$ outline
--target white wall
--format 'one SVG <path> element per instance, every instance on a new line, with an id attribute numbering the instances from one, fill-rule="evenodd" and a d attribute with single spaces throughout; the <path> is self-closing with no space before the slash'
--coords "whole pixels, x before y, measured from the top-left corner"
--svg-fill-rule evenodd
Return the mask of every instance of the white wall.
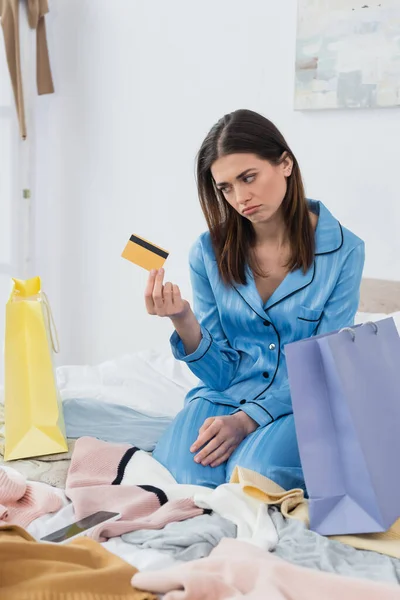
<path id="1" fill-rule="evenodd" d="M 196 3 L 183 0 L 128 2 L 124 0 L 52 0 L 48 24 L 50 50 L 57 95 L 39 99 L 37 112 L 36 271 L 43 276 L 60 330 L 63 362 L 90 362 L 168 341 L 169 323 L 146 315 L 142 299 L 146 273 L 120 258 L 120 252 L 133 231 L 170 250 L 168 275 L 187 292 L 187 251 L 197 235 L 204 229 L 194 182 L 194 157 L 204 136 L 213 123 L 226 112 L 245 107 L 264 113 L 280 127 L 300 160 L 309 197 L 322 199 L 341 221 L 367 241 L 366 276 L 400 280 L 400 207 L 398 186 L 400 122 L 399 110 L 370 110 L 294 113 L 293 96 L 296 19 L 296 0 L 206 0 Z"/>
<path id="2" fill-rule="evenodd" d="M 0 30 L 0 389 L 4 380 L 5 305 L 9 298 L 12 284 L 11 278 L 25 278 L 30 271 L 31 245 L 31 220 L 30 200 L 23 197 L 22 190 L 32 188 L 33 174 L 31 168 L 31 139 L 34 135 L 35 114 L 34 105 L 30 102 L 32 83 L 36 91 L 35 63 L 36 33 L 29 27 L 26 4 L 20 4 L 20 54 L 25 103 L 25 118 L 30 135 L 28 140 L 22 141 L 20 134 L 2 32 Z"/>

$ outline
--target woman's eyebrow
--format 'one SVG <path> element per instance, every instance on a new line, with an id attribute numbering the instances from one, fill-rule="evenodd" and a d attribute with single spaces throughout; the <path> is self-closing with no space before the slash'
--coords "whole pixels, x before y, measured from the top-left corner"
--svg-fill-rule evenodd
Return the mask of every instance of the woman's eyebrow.
<path id="1" fill-rule="evenodd" d="M 250 171 L 254 170 L 254 168 L 249 168 L 239 174 L 236 178 L 238 180 L 242 178 L 244 176 Z M 216 184 L 218 188 L 219 187 L 222 187 L 228 185 L 228 183 L 226 182 L 220 182 Z"/>

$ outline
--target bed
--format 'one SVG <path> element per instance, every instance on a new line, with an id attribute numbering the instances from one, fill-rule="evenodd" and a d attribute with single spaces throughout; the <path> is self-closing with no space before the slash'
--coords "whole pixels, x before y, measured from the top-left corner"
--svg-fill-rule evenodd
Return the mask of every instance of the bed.
<path id="1" fill-rule="evenodd" d="M 27 530 L 35 537 L 39 538 L 73 521 L 73 509 L 63 490 L 76 439 L 83 435 L 91 435 L 90 422 L 96 420 L 104 424 L 104 435 L 110 443 L 118 440 L 128 442 L 126 437 L 133 428 L 138 434 L 143 455 L 149 455 L 159 436 L 182 406 L 186 393 L 195 384 L 196 379 L 184 365 L 176 361 L 168 352 L 148 351 L 122 357 L 94 366 L 60 367 L 56 373 L 63 402 L 69 439 L 69 450 L 66 454 L 18 461 L 7 464 L 20 472 L 29 480 L 54 487 L 62 500 L 63 508 L 55 514 L 44 515 L 31 523 Z M 393 316 L 400 331 L 400 283 L 370 279 L 365 279 L 362 284 L 360 307 L 356 321 L 360 323 L 369 320 L 377 321 L 388 315 Z M 340 560 L 327 554 L 324 568 L 314 564 L 318 568 L 390 581 L 400 581 L 400 562 L 386 557 L 384 564 L 377 554 L 375 562 L 373 555 L 355 551 L 350 554 L 339 552 Z M 177 562 L 173 556 L 154 550 L 141 550 L 117 537 L 103 543 L 107 548 L 141 570 L 160 568 Z M 158 485 L 160 476 L 159 471 L 150 469 L 141 483 Z M 4 414 L 3 407 L 0 402 L 0 454 L 3 454 Z M 179 495 L 179 485 L 169 481 L 169 489 L 173 496 Z M 106 429 L 110 422 L 123 423 L 120 428 Z M 296 561 L 301 557 L 301 548 L 297 548 Z M 94 407 L 100 411 L 94 420 L 93 415 Z M 253 530 L 252 535 L 257 537 L 257 531 Z M 192 490 L 196 494 L 202 490 Z"/>

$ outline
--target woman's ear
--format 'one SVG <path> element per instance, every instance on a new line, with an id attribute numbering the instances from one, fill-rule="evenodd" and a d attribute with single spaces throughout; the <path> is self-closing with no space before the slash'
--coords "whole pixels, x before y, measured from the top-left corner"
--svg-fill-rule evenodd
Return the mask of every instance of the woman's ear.
<path id="1" fill-rule="evenodd" d="M 293 167 L 293 160 L 286 151 L 282 154 L 281 159 L 281 165 L 283 173 L 285 177 L 289 177 L 292 173 Z"/>

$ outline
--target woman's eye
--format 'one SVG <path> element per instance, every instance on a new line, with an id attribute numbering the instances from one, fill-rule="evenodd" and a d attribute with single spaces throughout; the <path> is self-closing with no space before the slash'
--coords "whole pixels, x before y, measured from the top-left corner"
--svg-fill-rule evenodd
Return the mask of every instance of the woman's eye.
<path id="1" fill-rule="evenodd" d="M 229 188 L 225 187 L 221 188 L 219 188 L 220 190 L 223 194 L 227 194 L 229 192 Z"/>
<path id="2" fill-rule="evenodd" d="M 252 183 L 255 179 L 255 175 L 249 175 L 245 177 L 244 177 L 243 181 L 246 183 Z"/>

